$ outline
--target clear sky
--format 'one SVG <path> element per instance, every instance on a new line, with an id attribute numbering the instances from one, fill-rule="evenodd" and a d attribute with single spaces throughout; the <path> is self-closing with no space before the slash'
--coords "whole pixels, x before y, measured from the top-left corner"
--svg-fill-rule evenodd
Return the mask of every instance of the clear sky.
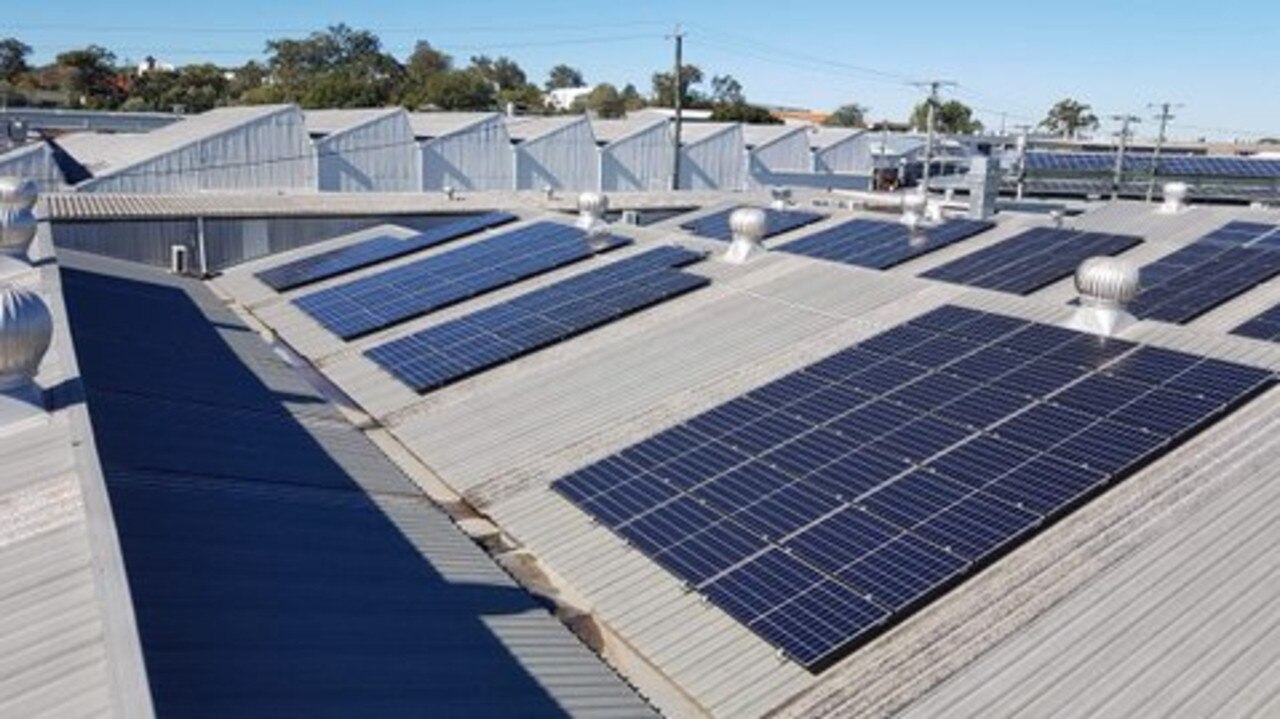
<path id="1" fill-rule="evenodd" d="M 647 93 L 652 72 L 672 65 L 672 45 L 665 37 L 678 22 L 686 29 L 686 61 L 699 65 L 707 75 L 732 73 L 754 102 L 826 109 L 851 101 L 871 107 L 871 118 L 904 119 L 921 93 L 907 82 L 935 78 L 959 82 L 952 95 L 976 108 L 987 126 L 1037 121 L 1057 98 L 1074 97 L 1092 104 L 1100 118 L 1123 112 L 1144 116 L 1139 135 L 1155 132 L 1148 102 L 1181 102 L 1170 133 L 1177 138 L 1280 136 L 1280 3 L 1273 0 L 1228 0 L 1222 3 L 1178 0 L 1077 0 L 1065 2 L 986 0 L 865 3 L 835 0 L 640 1 L 418 0 L 272 2 L 252 0 L 114 2 L 55 0 L 23 4 L 21 13 L 8 11 L 0 36 L 13 34 L 34 47 L 40 63 L 65 49 L 96 42 L 133 61 L 150 54 L 172 63 L 208 61 L 229 65 L 260 57 L 266 38 L 300 35 L 339 21 L 380 34 L 386 48 L 403 59 L 420 37 L 462 59 L 481 53 L 511 56 L 539 83 L 549 67 L 561 61 L 582 69 L 588 81 L 631 82 Z"/>

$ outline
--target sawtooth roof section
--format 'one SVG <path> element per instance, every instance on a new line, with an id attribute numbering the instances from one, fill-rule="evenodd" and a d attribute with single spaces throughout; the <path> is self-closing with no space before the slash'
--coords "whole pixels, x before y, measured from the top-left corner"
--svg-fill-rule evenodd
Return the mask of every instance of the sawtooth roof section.
<path id="1" fill-rule="evenodd" d="M 303 112 L 304 122 L 308 133 L 313 137 L 323 137 L 358 128 L 367 124 L 404 113 L 403 108 L 392 108 L 345 109 L 309 110 Z"/>

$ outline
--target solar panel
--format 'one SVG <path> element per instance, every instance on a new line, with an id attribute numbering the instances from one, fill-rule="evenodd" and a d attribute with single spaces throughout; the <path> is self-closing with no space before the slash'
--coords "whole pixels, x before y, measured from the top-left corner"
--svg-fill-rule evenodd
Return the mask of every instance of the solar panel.
<path id="1" fill-rule="evenodd" d="M 555 490 L 794 661 L 818 671 L 1087 500 L 1273 383 L 1265 370 L 954 306 L 944 306 L 753 390 L 556 481 Z"/>
<path id="2" fill-rule="evenodd" d="M 293 303 L 338 337 L 349 340 L 391 325 L 555 269 L 630 243 L 626 238 L 608 237 L 603 246 L 593 248 L 587 241 L 585 233 L 578 228 L 551 222 L 538 222 L 527 226 L 353 281 L 293 299 Z"/>
<path id="3" fill-rule="evenodd" d="M 822 220 L 826 216 L 819 213 L 796 210 L 777 210 L 769 208 L 763 210 L 766 216 L 766 227 L 765 238 L 784 233 Z M 715 213 L 683 223 L 680 227 L 697 235 L 717 240 L 728 241 L 733 239 L 729 224 L 729 218 L 734 210 L 730 209 Z"/>
<path id="4" fill-rule="evenodd" d="M 1259 158 L 1183 155 L 1163 155 L 1158 160 L 1149 154 L 1129 153 L 1124 156 L 1123 173 L 1151 174 L 1154 165 L 1158 175 L 1178 177 L 1199 177 L 1261 179 L 1280 177 L 1280 160 Z M 1027 152 L 1023 166 L 1029 172 L 1056 172 L 1093 174 L 1114 172 L 1116 156 L 1112 153 Z"/>
<path id="5" fill-rule="evenodd" d="M 367 350 L 364 354 L 417 392 L 435 389 L 610 322 L 621 317 L 709 284 L 706 278 L 674 269 L 701 259 L 705 255 L 675 246 L 650 250 L 539 289 L 516 298 Z"/>
<path id="6" fill-rule="evenodd" d="M 914 237 L 902 223 L 860 219 L 855 219 L 787 243 L 778 248 L 786 252 L 876 269 L 886 269 L 975 235 L 994 226 L 992 222 L 961 219 L 949 220 L 939 225 L 927 228 Z"/>
<path id="7" fill-rule="evenodd" d="M 1072 274 L 1083 260 L 1092 256 L 1118 254 L 1140 243 L 1140 238 L 1124 235 L 1116 235 L 1057 228 L 1034 228 L 1016 236 L 923 273 L 921 277 L 1025 295 Z"/>
<path id="8" fill-rule="evenodd" d="M 257 273 L 256 277 L 277 291 L 282 292 L 442 244 L 487 229 L 517 220 L 515 215 L 503 212 L 492 212 L 470 216 L 435 227 L 407 238 L 379 236 L 349 246 L 327 251 Z"/>
<path id="9" fill-rule="evenodd" d="M 1231 334 L 1258 339 L 1273 341 L 1280 341 L 1280 304 L 1277 304 L 1266 311 L 1254 317 L 1232 330 Z"/>
<path id="10" fill-rule="evenodd" d="M 1171 254 L 1141 268 L 1141 291 L 1127 309 L 1137 317 L 1175 323 L 1185 323 L 1280 273 L 1280 226 L 1256 223 L 1231 222 Z"/>

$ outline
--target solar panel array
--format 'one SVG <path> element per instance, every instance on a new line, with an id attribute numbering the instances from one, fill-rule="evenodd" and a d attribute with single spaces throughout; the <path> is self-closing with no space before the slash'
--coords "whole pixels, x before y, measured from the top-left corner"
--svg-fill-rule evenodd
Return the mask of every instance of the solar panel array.
<path id="1" fill-rule="evenodd" d="M 1269 385 L 1272 374 L 1260 369 L 948 305 L 866 340 L 664 431 L 553 483 L 557 491 L 797 663 L 815 672 L 1100 491 Z"/>
<path id="2" fill-rule="evenodd" d="M 440 387 L 709 284 L 709 279 L 675 269 L 703 258 L 704 254 L 677 247 L 663 247 L 645 252 L 531 292 L 521 296 L 367 350 L 364 354 L 414 390 L 422 392 Z"/>
<path id="3" fill-rule="evenodd" d="M 257 273 L 256 277 L 277 291 L 282 292 L 443 244 L 447 242 L 516 220 L 516 215 L 503 212 L 492 212 L 470 216 L 436 227 L 406 238 L 379 236 L 348 246 L 316 254 Z"/>
<path id="4" fill-rule="evenodd" d="M 950 220 L 937 226 L 926 228 L 914 237 L 902 223 L 862 219 L 855 219 L 787 243 L 779 248 L 786 252 L 876 269 L 886 269 L 975 235 L 994 226 L 992 222 L 962 219 Z"/>
<path id="5" fill-rule="evenodd" d="M 819 221 L 825 218 L 824 214 L 797 210 L 779 210 L 768 208 L 763 210 L 766 217 L 766 227 L 765 238 L 784 233 Z M 734 210 L 730 209 L 715 213 L 681 224 L 681 228 L 701 236 L 717 240 L 728 241 L 733 238 L 729 223 L 729 218 Z"/>
<path id="6" fill-rule="evenodd" d="M 372 275 L 293 299 L 293 303 L 334 334 L 348 340 L 406 320 L 584 259 L 594 254 L 629 244 L 629 239 L 609 236 L 602 246 L 590 246 L 584 232 L 578 228 L 551 222 L 540 222 Z"/>
<path id="7" fill-rule="evenodd" d="M 940 266 L 921 275 L 927 278 L 1024 295 L 1071 275 L 1085 258 L 1100 255 L 1116 255 L 1142 242 L 1138 237 L 1087 232 L 1060 228 L 1033 228 L 1013 237 Z"/>
<path id="8" fill-rule="evenodd" d="M 1158 166 L 1157 174 L 1169 176 L 1189 176 L 1246 178 L 1280 178 L 1280 160 L 1236 157 L 1181 155 L 1164 155 L 1157 160 L 1150 154 L 1129 153 L 1124 156 L 1123 171 L 1127 173 L 1151 173 L 1154 166 Z M 1116 156 L 1110 153 L 1030 152 L 1025 155 L 1025 169 L 1030 172 L 1109 173 L 1114 171 Z"/>
<path id="9" fill-rule="evenodd" d="M 1273 341 L 1280 341 L 1280 303 L 1263 312 L 1232 330 L 1232 334 L 1257 339 Z"/>
<path id="10" fill-rule="evenodd" d="M 1141 268 L 1141 291 L 1128 307 L 1129 311 L 1137 317 L 1176 323 L 1185 323 L 1280 273 L 1280 227 L 1261 223 L 1231 222 L 1171 254 Z"/>

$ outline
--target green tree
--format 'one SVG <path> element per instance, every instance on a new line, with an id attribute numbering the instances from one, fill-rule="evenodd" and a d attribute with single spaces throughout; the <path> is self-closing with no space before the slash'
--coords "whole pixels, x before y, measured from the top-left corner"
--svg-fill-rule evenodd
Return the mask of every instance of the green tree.
<path id="1" fill-rule="evenodd" d="M 483 55 L 471 57 L 471 68 L 478 72 L 489 81 L 496 84 L 500 90 L 509 90 L 521 88 L 528 83 L 526 74 L 515 61 L 505 57 L 500 57 L 495 60 Z"/>
<path id="2" fill-rule="evenodd" d="M 228 95 L 232 98 L 243 102 L 245 95 L 251 91 L 264 86 L 269 76 L 269 72 L 266 67 L 256 61 L 251 60 L 244 65 L 231 71 L 233 76 L 228 85 Z"/>
<path id="3" fill-rule="evenodd" d="M 742 84 L 730 75 L 714 76 L 711 82 L 711 101 L 716 104 L 728 104 L 732 105 L 745 103 L 745 97 Z"/>
<path id="4" fill-rule="evenodd" d="M 84 106 L 93 109 L 112 109 L 124 101 L 123 93 L 116 82 L 115 55 L 105 48 L 91 44 L 85 48 L 68 51 L 56 56 L 55 63 L 62 78 L 62 89 L 67 93 L 69 105 Z"/>
<path id="5" fill-rule="evenodd" d="M 865 106 L 855 103 L 850 103 L 839 107 L 828 116 L 823 122 L 824 126 L 858 128 L 865 127 L 865 115 L 868 110 Z"/>
<path id="6" fill-rule="evenodd" d="M 473 70 L 463 70 L 437 73 L 428 80 L 426 90 L 426 101 L 440 110 L 486 110 L 493 109 L 497 101 L 495 89 L 491 83 L 481 75 Z"/>
<path id="7" fill-rule="evenodd" d="M 19 77 L 30 71 L 30 67 L 27 60 L 33 49 L 16 38 L 9 37 L 0 40 L 0 80 L 10 83 L 16 83 Z"/>
<path id="8" fill-rule="evenodd" d="M 1099 127 L 1099 120 L 1091 110 L 1091 106 L 1070 98 L 1066 98 L 1056 103 L 1048 112 L 1044 120 L 1040 121 L 1039 126 L 1063 137 L 1074 139 L 1080 129 L 1095 130 Z"/>
<path id="9" fill-rule="evenodd" d="M 579 70 L 564 64 L 559 64 L 550 69 L 545 87 L 548 91 L 557 89 L 583 87 L 587 85 L 583 75 Z"/>
<path id="10" fill-rule="evenodd" d="M 419 40 L 415 45 L 414 50 L 406 61 L 405 76 L 400 99 L 401 104 L 411 109 L 416 109 L 427 103 L 428 84 L 432 77 L 452 70 L 452 59 L 449 55 L 433 48 L 427 40 Z"/>
<path id="11" fill-rule="evenodd" d="M 536 85 L 529 83 L 502 90 L 498 93 L 498 101 L 504 107 L 508 104 L 512 104 L 516 108 L 527 113 L 546 113 L 546 105 L 543 93 Z"/>
<path id="12" fill-rule="evenodd" d="M 783 124 L 782 120 L 771 113 L 768 109 L 744 102 L 739 103 L 717 104 L 712 109 L 711 120 L 725 122 L 740 122 L 750 124 Z"/>
<path id="13" fill-rule="evenodd" d="M 621 98 L 625 111 L 629 112 L 641 109 L 646 106 L 646 102 L 634 84 L 629 83 L 621 90 Z"/>
<path id="14" fill-rule="evenodd" d="M 582 107 L 600 118 L 610 119 L 624 117 L 626 110 L 625 103 L 621 94 L 616 87 L 608 83 L 600 83 L 584 98 L 580 99 Z"/>
<path id="15" fill-rule="evenodd" d="M 688 107 L 707 106 L 708 102 L 706 97 L 691 87 L 700 84 L 703 80 L 703 73 L 696 65 L 686 64 L 681 67 L 681 89 L 682 105 Z M 651 79 L 653 96 L 655 104 L 662 107 L 674 107 L 675 92 L 673 86 L 673 73 L 666 73 L 654 73 Z"/>
<path id="16" fill-rule="evenodd" d="M 938 104 L 935 114 L 935 129 L 939 132 L 950 134 L 967 134 L 981 132 L 983 128 L 982 123 L 975 119 L 971 108 L 956 100 L 949 100 Z M 912 127 L 918 131 L 927 131 L 927 118 L 929 101 L 927 100 L 918 104 L 913 110 L 910 123 Z"/>
<path id="17" fill-rule="evenodd" d="M 295 101 L 306 107 L 357 107 L 389 104 L 398 93 L 405 71 L 392 56 L 382 51 L 381 40 L 368 30 L 355 30 L 342 23 L 313 33 L 305 39 L 276 39 L 267 41 L 268 65 L 284 99 Z"/>

